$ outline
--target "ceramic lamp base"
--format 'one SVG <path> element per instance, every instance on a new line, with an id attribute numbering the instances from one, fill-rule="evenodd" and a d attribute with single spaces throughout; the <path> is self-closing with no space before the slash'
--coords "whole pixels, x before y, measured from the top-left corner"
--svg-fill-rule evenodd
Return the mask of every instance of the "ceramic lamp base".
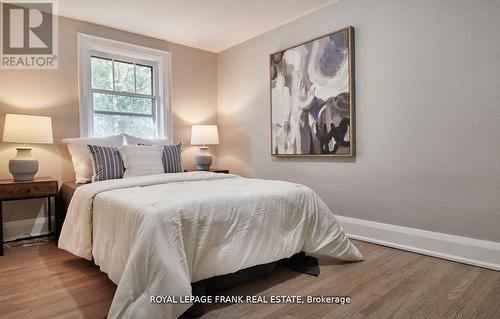
<path id="1" fill-rule="evenodd" d="M 9 171 L 12 175 L 15 181 L 33 181 L 34 177 L 38 170 L 39 165 L 37 160 L 31 156 L 31 148 L 23 147 L 17 147 L 17 156 L 9 161 Z"/>
<path id="2" fill-rule="evenodd" d="M 197 170 L 207 171 L 209 170 L 212 163 L 212 157 L 209 153 L 208 151 L 208 147 L 200 147 L 200 152 L 195 158 L 195 162 Z"/>

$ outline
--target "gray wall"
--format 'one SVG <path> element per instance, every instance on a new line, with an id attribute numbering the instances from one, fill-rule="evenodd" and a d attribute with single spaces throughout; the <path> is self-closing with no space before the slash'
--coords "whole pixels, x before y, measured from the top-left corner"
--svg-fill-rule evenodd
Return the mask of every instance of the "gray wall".
<path id="1" fill-rule="evenodd" d="M 375 221 L 500 242 L 500 1 L 489 0 L 473 1 L 387 1 L 345 0 L 287 24 L 218 54 L 218 119 L 222 135 L 218 153 L 220 166 L 250 177 L 288 180 L 308 185 L 318 193 L 336 214 Z M 349 25 L 355 26 L 357 111 L 357 155 L 354 160 L 286 159 L 270 157 L 270 120 L 268 54 Z"/>
<path id="2" fill-rule="evenodd" d="M 3 131 L 4 117 L 5 113 L 14 113 L 52 116 L 55 145 L 33 145 L 33 155 L 39 159 L 40 170 L 37 176 L 52 176 L 62 181 L 74 181 L 74 173 L 67 147 L 61 144 L 61 139 L 68 137 L 75 137 L 79 135 L 78 107 L 77 47 L 76 33 L 80 32 L 172 52 L 174 142 L 183 142 L 183 158 L 185 167 L 194 167 L 193 159 L 197 149 L 189 146 L 191 125 L 199 123 L 216 124 L 217 84 L 217 59 L 214 53 L 193 48 L 76 20 L 59 17 L 59 70 L 0 70 L 0 135 Z M 11 202 L 4 204 L 4 221 L 29 219 L 43 215 L 42 200 L 33 200 L 29 201 Z M 15 144 L 0 142 L 0 178 L 11 178 L 8 169 L 8 160 L 16 155 Z"/>

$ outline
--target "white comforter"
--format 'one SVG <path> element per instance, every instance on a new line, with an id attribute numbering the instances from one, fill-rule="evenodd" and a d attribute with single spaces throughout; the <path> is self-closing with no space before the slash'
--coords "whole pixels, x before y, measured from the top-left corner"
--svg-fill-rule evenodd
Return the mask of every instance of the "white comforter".
<path id="1" fill-rule="evenodd" d="M 191 283 L 210 277 L 234 272 L 241 269 L 278 260 L 302 251 L 327 255 L 343 260 L 353 261 L 362 260 L 362 255 L 345 235 L 327 206 L 311 189 L 302 185 L 287 182 L 241 178 L 235 175 L 196 172 L 147 176 L 88 184 L 77 189 L 70 204 L 59 242 L 59 247 L 81 257 L 94 261 L 118 286 L 107 318 L 176 318 L 188 308 L 190 304 L 150 304 L 150 295 L 175 296 L 191 296 Z"/>

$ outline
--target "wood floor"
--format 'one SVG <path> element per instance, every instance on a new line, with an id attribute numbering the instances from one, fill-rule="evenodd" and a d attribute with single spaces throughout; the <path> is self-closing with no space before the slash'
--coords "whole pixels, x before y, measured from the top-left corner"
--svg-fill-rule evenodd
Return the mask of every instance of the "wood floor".
<path id="1" fill-rule="evenodd" d="M 328 258 L 320 258 L 321 275 L 317 277 L 302 274 L 280 267 L 270 276 L 243 286 L 224 291 L 219 295 L 249 295 L 253 294 L 268 295 L 346 295 L 352 298 L 351 305 L 259 304 L 211 305 L 203 318 L 496 318 L 500 318 L 500 272 L 488 270 L 366 243 L 355 241 L 365 257 L 365 261 L 357 263 L 340 263 Z M 0 318 L 105 318 L 116 287 L 91 262 L 77 258 L 55 247 L 52 242 L 41 246 L 6 248 L 5 256 L 0 258 Z"/>

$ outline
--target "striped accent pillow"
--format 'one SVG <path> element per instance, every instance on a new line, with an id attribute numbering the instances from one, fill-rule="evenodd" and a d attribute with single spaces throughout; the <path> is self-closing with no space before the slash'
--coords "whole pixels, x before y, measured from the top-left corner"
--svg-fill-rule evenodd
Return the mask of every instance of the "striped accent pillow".
<path id="1" fill-rule="evenodd" d="M 124 166 L 122 158 L 119 152 L 117 147 L 108 146 L 88 145 L 88 147 L 91 153 L 91 159 L 93 170 L 92 182 L 102 181 L 110 179 L 116 179 L 123 178 L 124 172 Z"/>
<path id="2" fill-rule="evenodd" d="M 162 160 L 165 173 L 179 173 L 183 171 L 182 166 L 181 160 L 181 156 L 182 144 L 181 143 L 177 144 L 173 144 L 163 145 L 163 149 Z"/>

